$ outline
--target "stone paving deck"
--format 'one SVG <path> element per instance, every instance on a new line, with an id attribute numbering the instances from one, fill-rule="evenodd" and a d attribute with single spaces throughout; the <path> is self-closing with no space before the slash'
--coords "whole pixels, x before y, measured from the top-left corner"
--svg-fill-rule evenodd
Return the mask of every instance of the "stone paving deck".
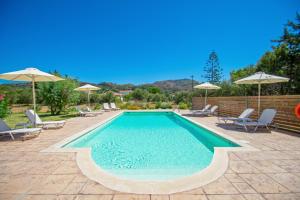
<path id="1" fill-rule="evenodd" d="M 64 128 L 56 130 L 44 130 L 39 137 L 25 141 L 12 141 L 4 138 L 0 140 L 0 200 L 8 199 L 29 200 L 39 199 L 46 200 L 50 199 L 71 200 L 171 200 L 179 200 L 183 199 L 192 200 L 200 200 L 204 199 L 215 200 L 231 200 L 288 199 L 300 199 L 300 137 L 296 134 L 281 133 L 277 131 L 268 132 L 259 130 L 258 133 L 246 133 L 241 129 L 237 130 L 230 127 L 219 125 L 216 117 L 190 117 L 194 120 L 204 124 L 239 140 L 248 140 L 252 146 L 262 150 L 257 152 L 231 152 L 229 155 L 230 162 L 227 170 L 225 174 L 217 180 L 205 186 L 187 192 L 169 195 L 140 195 L 121 193 L 107 188 L 95 182 L 90 180 L 83 175 L 77 166 L 75 153 L 41 153 L 40 151 L 58 142 L 63 139 L 115 114 L 117 112 L 107 112 L 97 117 L 81 118 L 79 117 L 68 120 Z"/>

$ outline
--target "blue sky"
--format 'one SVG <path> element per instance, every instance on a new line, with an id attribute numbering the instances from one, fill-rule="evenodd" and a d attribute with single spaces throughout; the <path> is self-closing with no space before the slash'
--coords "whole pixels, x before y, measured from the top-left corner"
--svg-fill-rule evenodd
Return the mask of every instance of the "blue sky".
<path id="1" fill-rule="evenodd" d="M 158 80 L 188 78 L 193 74 L 197 80 L 202 80 L 203 67 L 211 51 L 215 50 L 219 56 L 220 63 L 224 70 L 224 78 L 228 78 L 231 70 L 240 68 L 249 64 L 255 64 L 264 52 L 271 49 L 271 39 L 277 39 L 282 33 L 283 25 L 289 20 L 294 20 L 297 10 L 299 13 L 300 3 L 296 0 L 283 0 L 219 1 L 213 0 L 209 1 L 191 0 L 180 1 L 174 0 L 134 0 L 87 1 L 59 0 L 8 0 L 0 0 L 0 73 L 22 69 L 28 66 L 35 66 L 44 71 L 57 70 L 62 73 L 78 78 L 82 81 L 97 83 L 105 81 L 120 83 L 146 83 Z"/>

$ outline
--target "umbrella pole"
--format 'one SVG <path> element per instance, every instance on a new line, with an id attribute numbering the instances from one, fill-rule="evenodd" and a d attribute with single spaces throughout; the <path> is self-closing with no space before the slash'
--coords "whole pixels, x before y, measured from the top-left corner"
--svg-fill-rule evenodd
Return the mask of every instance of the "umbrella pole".
<path id="1" fill-rule="evenodd" d="M 36 101 L 35 97 L 36 99 L 35 94 L 35 79 L 33 75 L 32 80 L 32 88 L 33 98 L 33 102 L 34 116 L 34 122 L 33 126 L 36 127 Z"/>
<path id="2" fill-rule="evenodd" d="M 205 97 L 205 107 L 207 104 L 207 90 L 206 88 Z"/>
<path id="3" fill-rule="evenodd" d="M 90 90 L 88 90 L 88 107 L 90 107 Z"/>
<path id="4" fill-rule="evenodd" d="M 259 119 L 260 111 L 260 97 L 261 93 L 260 95 L 261 91 L 261 85 L 259 82 L 258 87 L 258 117 Z"/>

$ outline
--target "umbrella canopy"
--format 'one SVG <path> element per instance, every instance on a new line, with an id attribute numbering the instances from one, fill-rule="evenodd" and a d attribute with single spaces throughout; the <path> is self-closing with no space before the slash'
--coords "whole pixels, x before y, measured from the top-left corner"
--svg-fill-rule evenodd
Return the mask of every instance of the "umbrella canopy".
<path id="1" fill-rule="evenodd" d="M 77 88 L 74 90 L 81 91 L 89 91 L 94 90 L 98 90 L 101 88 L 88 84 L 85 85 Z"/>
<path id="2" fill-rule="evenodd" d="M 80 87 L 79 87 L 74 90 L 79 91 L 83 91 L 88 93 L 88 104 L 89 106 L 90 98 L 90 92 L 94 90 L 98 90 L 101 88 L 88 84 L 85 85 Z"/>
<path id="3" fill-rule="evenodd" d="M 220 87 L 212 84 L 208 82 L 204 82 L 206 83 L 203 83 L 199 85 L 194 86 L 194 88 L 200 89 L 204 89 L 208 90 L 213 89 L 220 89 Z"/>
<path id="4" fill-rule="evenodd" d="M 288 78 L 272 75 L 267 74 L 263 72 L 258 72 L 248 77 L 235 81 L 236 84 L 269 84 L 281 82 L 288 82 L 289 80 Z"/>
<path id="5" fill-rule="evenodd" d="M 10 80 L 15 81 L 28 81 L 32 82 L 34 79 L 34 82 L 42 82 L 55 81 L 64 80 L 61 78 L 48 73 L 43 72 L 35 68 L 26 68 L 26 69 L 13 72 L 3 73 L 5 74 L 0 74 L 0 79 Z"/>
<path id="6" fill-rule="evenodd" d="M 261 88 L 261 84 L 269 84 L 283 82 L 288 82 L 289 80 L 289 78 L 282 77 L 273 75 L 270 75 L 263 72 L 258 72 L 248 77 L 235 81 L 236 84 L 258 84 L 258 116 L 260 113 L 260 98 Z"/>
<path id="7" fill-rule="evenodd" d="M 0 79 L 10 80 L 15 81 L 28 81 L 32 82 L 33 103 L 34 107 L 34 113 L 36 113 L 36 108 L 35 89 L 35 82 L 43 82 L 56 81 L 65 80 L 61 78 L 48 73 L 43 72 L 35 68 L 26 68 L 26 69 L 13 72 L 11 72 L 0 74 Z"/>
<path id="8" fill-rule="evenodd" d="M 205 107 L 207 103 L 207 90 L 213 90 L 220 89 L 220 87 L 212 84 L 208 82 L 204 82 L 206 83 L 203 83 L 199 85 L 194 86 L 194 88 L 199 89 L 204 89 L 206 90 L 205 95 Z"/>

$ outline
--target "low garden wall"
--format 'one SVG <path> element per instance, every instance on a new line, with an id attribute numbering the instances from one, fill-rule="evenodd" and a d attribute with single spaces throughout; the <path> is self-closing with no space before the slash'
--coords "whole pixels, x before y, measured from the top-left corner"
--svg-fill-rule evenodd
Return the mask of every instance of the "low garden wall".
<path id="1" fill-rule="evenodd" d="M 277 110 L 277 114 L 274 121 L 279 128 L 288 130 L 300 133 L 300 119 L 297 118 L 294 111 L 296 105 L 300 103 L 300 95 L 284 95 L 280 96 L 261 96 L 261 111 L 266 108 L 273 108 Z M 232 97 L 208 97 L 208 104 L 215 105 L 219 105 L 218 114 L 220 116 L 238 116 L 246 108 L 254 108 L 255 110 L 251 117 L 252 118 L 257 119 L 257 96 L 234 96 Z M 202 109 L 204 106 L 204 97 L 193 97 L 192 102 L 192 109 Z"/>

